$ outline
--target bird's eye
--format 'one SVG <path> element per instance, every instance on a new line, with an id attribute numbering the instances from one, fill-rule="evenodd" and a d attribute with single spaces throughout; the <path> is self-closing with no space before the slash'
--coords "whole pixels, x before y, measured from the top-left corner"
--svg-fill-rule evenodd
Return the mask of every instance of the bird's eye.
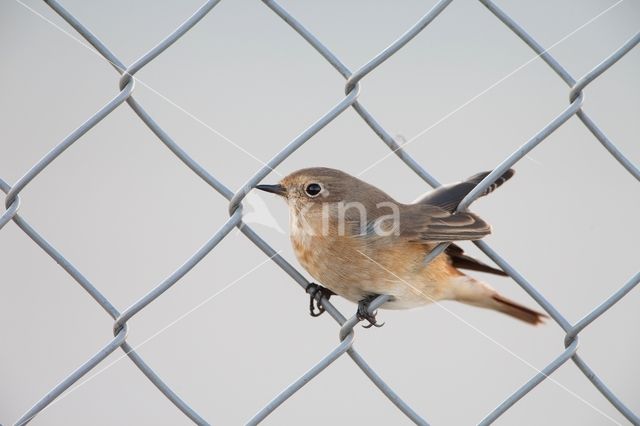
<path id="1" fill-rule="evenodd" d="M 310 183 L 312 184 L 307 185 L 305 189 L 306 194 L 311 197 L 315 197 L 321 192 L 322 188 L 319 184 L 315 183 Z"/>

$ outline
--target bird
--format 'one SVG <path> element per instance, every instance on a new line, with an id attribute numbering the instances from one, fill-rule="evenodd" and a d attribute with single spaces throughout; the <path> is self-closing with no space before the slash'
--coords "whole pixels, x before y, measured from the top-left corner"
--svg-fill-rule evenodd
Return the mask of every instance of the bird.
<path id="1" fill-rule="evenodd" d="M 471 211 L 456 211 L 459 204 L 490 172 L 479 173 L 459 182 L 441 186 L 408 204 L 398 202 L 382 190 L 343 171 L 326 167 L 312 167 L 294 171 L 275 185 L 259 184 L 257 189 L 278 195 L 286 200 L 290 214 L 290 238 L 297 260 L 319 284 L 313 282 L 305 289 L 310 296 L 309 307 L 311 316 L 320 316 L 325 310 L 321 299 L 337 295 L 358 304 L 357 319 L 369 321 L 366 327 L 383 325 L 376 320 L 377 310 L 369 314 L 369 303 L 382 294 L 390 297 L 379 309 L 410 309 L 445 300 L 452 300 L 497 311 L 533 325 L 542 323 L 546 315 L 522 305 L 502 295 L 488 284 L 461 271 L 476 271 L 503 276 L 509 275 L 502 270 L 469 256 L 454 242 L 479 240 L 492 232 L 490 225 Z M 509 180 L 516 172 L 510 168 L 480 195 L 485 196 Z M 424 258 L 440 243 L 450 243 L 444 251 L 428 263 Z"/>

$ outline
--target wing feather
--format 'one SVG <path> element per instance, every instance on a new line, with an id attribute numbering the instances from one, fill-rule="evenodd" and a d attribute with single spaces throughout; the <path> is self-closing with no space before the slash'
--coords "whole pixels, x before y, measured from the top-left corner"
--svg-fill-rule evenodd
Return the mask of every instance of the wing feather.
<path id="1" fill-rule="evenodd" d="M 440 207 L 450 212 L 454 212 L 458 205 L 470 191 L 481 182 L 485 177 L 489 175 L 490 171 L 482 172 L 468 178 L 464 181 L 452 184 L 444 185 L 430 192 L 418 200 L 417 203 L 433 205 Z M 484 196 L 492 192 L 508 180 L 515 174 L 515 170 L 509 169 L 482 193 L 480 197 Z"/>
<path id="2" fill-rule="evenodd" d="M 472 212 L 463 212 L 452 214 L 440 207 L 422 204 L 407 205 L 402 211 L 400 218 L 400 237 L 412 242 L 446 242 L 464 240 L 478 240 L 491 233 L 491 226 Z"/>
<path id="3" fill-rule="evenodd" d="M 486 264 L 464 253 L 463 249 L 455 244 L 450 244 L 445 251 L 445 252 L 450 258 L 452 266 L 462 269 L 474 270 L 498 275 L 505 276 L 509 276 L 504 271 Z"/>

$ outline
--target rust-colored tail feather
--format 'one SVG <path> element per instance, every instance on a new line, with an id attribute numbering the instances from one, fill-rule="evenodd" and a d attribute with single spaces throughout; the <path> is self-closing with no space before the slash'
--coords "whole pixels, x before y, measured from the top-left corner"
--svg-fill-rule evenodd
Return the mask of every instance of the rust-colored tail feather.
<path id="1" fill-rule="evenodd" d="M 503 313 L 530 324 L 535 325 L 542 323 L 546 315 L 526 307 L 499 294 L 497 291 L 487 284 L 468 276 L 462 274 L 450 281 L 452 292 L 451 298 L 457 301 L 480 307 L 495 310 Z"/>
<path id="2" fill-rule="evenodd" d="M 492 298 L 495 302 L 494 309 L 518 319 L 533 325 L 541 324 L 545 318 L 549 317 L 542 313 L 533 310 L 506 298 L 498 294 L 493 294 Z"/>

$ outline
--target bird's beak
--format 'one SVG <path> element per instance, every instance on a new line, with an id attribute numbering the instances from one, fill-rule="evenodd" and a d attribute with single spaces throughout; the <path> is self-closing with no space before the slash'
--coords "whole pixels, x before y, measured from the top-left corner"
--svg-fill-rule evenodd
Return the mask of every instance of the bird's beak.
<path id="1" fill-rule="evenodd" d="M 282 196 L 286 196 L 287 192 L 285 187 L 284 186 L 279 184 L 274 184 L 276 185 L 257 185 L 256 188 L 263 191 L 273 193 Z"/>

